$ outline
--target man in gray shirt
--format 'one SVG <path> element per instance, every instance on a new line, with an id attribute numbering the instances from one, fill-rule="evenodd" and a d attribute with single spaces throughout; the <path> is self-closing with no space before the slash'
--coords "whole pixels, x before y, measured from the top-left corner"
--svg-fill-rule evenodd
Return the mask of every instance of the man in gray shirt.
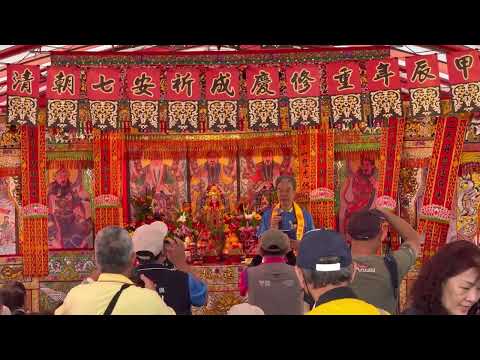
<path id="1" fill-rule="evenodd" d="M 397 266 L 398 285 L 414 265 L 420 248 L 421 236 L 404 220 L 387 209 L 376 209 L 372 210 L 362 211 L 353 214 L 348 224 L 347 230 L 352 240 L 352 254 L 356 269 L 356 274 L 350 286 L 359 298 L 392 314 L 396 314 L 398 298 L 395 298 L 391 275 L 386 265 L 384 257 L 376 255 L 383 241 L 387 237 L 389 224 L 397 231 L 403 242 L 398 250 L 391 252 Z"/>

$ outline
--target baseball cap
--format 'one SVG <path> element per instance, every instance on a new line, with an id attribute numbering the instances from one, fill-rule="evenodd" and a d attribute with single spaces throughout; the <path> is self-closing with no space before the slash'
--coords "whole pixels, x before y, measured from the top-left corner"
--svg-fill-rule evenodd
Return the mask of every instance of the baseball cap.
<path id="1" fill-rule="evenodd" d="M 372 209 L 374 210 L 365 210 L 353 213 L 348 222 L 347 230 L 351 237 L 356 240 L 368 240 L 376 237 L 379 233 L 381 228 L 381 224 L 386 220 L 383 214 L 380 211 Z"/>
<path id="2" fill-rule="evenodd" d="M 135 253 L 142 252 L 150 252 L 156 257 L 161 253 L 163 249 L 165 236 L 167 235 L 168 229 L 167 225 L 164 222 L 156 221 L 154 223 L 148 224 L 143 225 L 136 229 L 132 237 L 133 245 Z"/>
<path id="3" fill-rule="evenodd" d="M 263 233 L 260 240 L 261 248 L 266 251 L 271 252 L 285 253 L 289 251 L 290 245 L 290 241 L 287 235 L 281 231 L 276 229 L 269 229 Z"/>
<path id="4" fill-rule="evenodd" d="M 322 229 L 316 229 L 305 233 L 301 241 L 300 240 L 299 253 L 297 259 L 297 266 L 301 268 L 319 271 L 336 271 L 349 266 L 352 262 L 351 250 L 341 234 L 333 231 Z M 339 263 L 329 264 L 320 264 L 319 260 L 324 257 L 336 257 L 339 259 Z"/>
<path id="5" fill-rule="evenodd" d="M 227 313 L 229 315 L 265 315 L 263 310 L 260 308 L 256 306 L 246 303 L 241 303 L 243 304 L 238 304 L 233 306 Z"/>

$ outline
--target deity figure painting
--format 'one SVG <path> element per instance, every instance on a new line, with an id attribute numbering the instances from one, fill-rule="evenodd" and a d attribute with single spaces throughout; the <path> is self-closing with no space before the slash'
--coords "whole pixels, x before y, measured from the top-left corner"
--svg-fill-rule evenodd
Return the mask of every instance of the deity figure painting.
<path id="1" fill-rule="evenodd" d="M 346 233 L 348 222 L 353 213 L 363 210 L 373 208 L 378 188 L 377 179 L 377 170 L 374 160 L 365 158 L 358 161 L 346 160 L 346 164 L 343 175 L 344 179 L 340 184 L 339 195 L 340 204 L 339 209 L 339 229 L 341 233 Z"/>
<path id="2" fill-rule="evenodd" d="M 87 189 L 84 179 L 84 170 L 60 168 L 48 170 L 49 180 L 47 195 L 48 205 L 48 240 L 50 249 L 66 249 L 93 248 L 94 228 L 91 213 L 91 194 Z"/>
<path id="3" fill-rule="evenodd" d="M 152 213 L 168 217 L 186 201 L 186 160 L 170 159 L 143 159 L 141 160 L 131 160 L 129 164 L 130 174 L 129 182 L 130 190 L 130 197 L 142 198 L 148 195 L 152 197 Z M 131 220 L 136 219 L 136 211 L 131 202 L 130 215 Z"/>
<path id="4" fill-rule="evenodd" d="M 12 193 L 13 179 L 10 177 L 1 177 L 0 180 L 0 255 L 12 255 L 16 254 L 16 212 L 16 208 L 14 198 Z"/>

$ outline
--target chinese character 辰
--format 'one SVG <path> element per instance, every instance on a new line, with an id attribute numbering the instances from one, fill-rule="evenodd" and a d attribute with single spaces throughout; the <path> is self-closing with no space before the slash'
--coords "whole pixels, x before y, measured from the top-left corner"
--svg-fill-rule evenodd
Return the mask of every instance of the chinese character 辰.
<path id="1" fill-rule="evenodd" d="M 390 77 L 395 75 L 393 71 L 389 71 L 390 64 L 381 62 L 377 65 L 375 75 L 372 80 L 376 81 L 383 80 L 385 86 L 388 87 L 389 85 Z"/>
<path id="2" fill-rule="evenodd" d="M 131 89 L 134 94 L 138 96 L 142 95 L 146 95 L 150 97 L 153 97 L 153 93 L 149 90 L 156 87 L 156 86 L 152 81 L 152 77 L 148 76 L 145 72 L 142 72 L 141 75 L 136 77 L 134 81 L 134 85 Z"/>
<path id="3" fill-rule="evenodd" d="M 269 89 L 270 84 L 272 81 L 270 74 L 268 72 L 261 70 L 258 75 L 254 75 L 255 81 L 254 79 L 254 84 L 251 90 L 251 93 L 258 96 L 266 94 L 267 95 L 275 95 L 275 92 Z"/>
<path id="4" fill-rule="evenodd" d="M 464 79 L 464 80 L 468 80 L 470 67 L 471 68 L 473 65 L 473 57 L 471 55 L 467 55 L 457 58 L 455 58 L 454 62 L 455 66 L 458 71 L 462 71 L 462 75 Z"/>
<path id="5" fill-rule="evenodd" d="M 302 69 L 302 70 L 299 75 L 299 73 L 298 72 L 294 72 L 290 80 L 291 83 L 294 88 L 295 91 L 301 94 L 302 94 L 308 91 L 311 87 L 311 83 L 315 81 L 315 79 L 310 77 L 310 73 L 308 70 Z"/>
<path id="6" fill-rule="evenodd" d="M 94 84 L 92 84 L 92 89 L 97 90 L 99 90 L 106 93 L 112 93 L 113 91 L 113 85 L 116 81 L 113 79 L 106 79 L 106 78 L 104 74 L 100 74 L 100 78 L 98 83 Z"/>
<path id="7" fill-rule="evenodd" d="M 428 66 L 427 60 L 423 59 L 415 62 L 415 69 L 412 76 L 411 81 L 412 82 L 418 81 L 421 83 L 425 82 L 428 79 L 434 79 L 437 77 L 429 72 L 431 72 L 431 68 L 432 67 Z"/>
<path id="8" fill-rule="evenodd" d="M 55 75 L 54 86 L 52 87 L 52 91 L 56 91 L 59 95 L 68 91 L 71 95 L 74 95 L 74 76 L 71 74 L 67 75 L 62 71 L 59 72 L 59 73 Z"/>
<path id="9" fill-rule="evenodd" d="M 32 75 L 33 75 L 31 71 L 29 69 L 25 69 L 23 73 L 20 74 L 19 72 L 15 71 L 13 73 L 13 84 L 12 86 L 13 90 L 30 94 L 32 93 L 32 83 L 34 79 Z"/>
<path id="10" fill-rule="evenodd" d="M 226 93 L 230 96 L 233 97 L 235 94 L 234 90 L 231 88 L 230 81 L 231 73 L 224 73 L 220 72 L 218 77 L 215 78 L 212 84 L 210 91 L 213 94 Z"/>
<path id="11" fill-rule="evenodd" d="M 337 90 L 341 90 L 352 89 L 356 87 L 350 83 L 350 78 L 352 74 L 353 70 L 349 69 L 349 68 L 345 66 L 341 68 L 340 68 L 338 72 L 333 78 L 339 82 L 340 86 L 337 87 Z"/>
<path id="12" fill-rule="evenodd" d="M 196 80 L 192 79 L 192 75 L 189 71 L 187 73 L 183 75 L 179 73 L 175 74 L 176 78 L 172 80 L 172 89 L 178 94 L 186 90 L 188 98 L 192 96 L 192 84 Z"/>

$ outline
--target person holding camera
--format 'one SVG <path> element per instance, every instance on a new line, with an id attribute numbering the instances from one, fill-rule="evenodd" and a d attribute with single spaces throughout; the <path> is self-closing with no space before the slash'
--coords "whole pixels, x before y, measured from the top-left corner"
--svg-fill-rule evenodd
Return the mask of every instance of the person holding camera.
<path id="1" fill-rule="evenodd" d="M 143 225 L 136 229 L 132 237 L 138 265 L 134 271 L 135 276 L 138 280 L 143 276 L 151 280 L 155 285 L 157 291 L 167 305 L 174 309 L 177 315 L 192 315 L 192 306 L 200 307 L 207 303 L 208 292 L 207 284 L 194 276 L 186 260 L 184 243 L 178 239 L 166 239 L 168 228 L 164 222 L 156 221 L 147 225 Z M 137 280 L 140 285 L 141 281 Z"/>

